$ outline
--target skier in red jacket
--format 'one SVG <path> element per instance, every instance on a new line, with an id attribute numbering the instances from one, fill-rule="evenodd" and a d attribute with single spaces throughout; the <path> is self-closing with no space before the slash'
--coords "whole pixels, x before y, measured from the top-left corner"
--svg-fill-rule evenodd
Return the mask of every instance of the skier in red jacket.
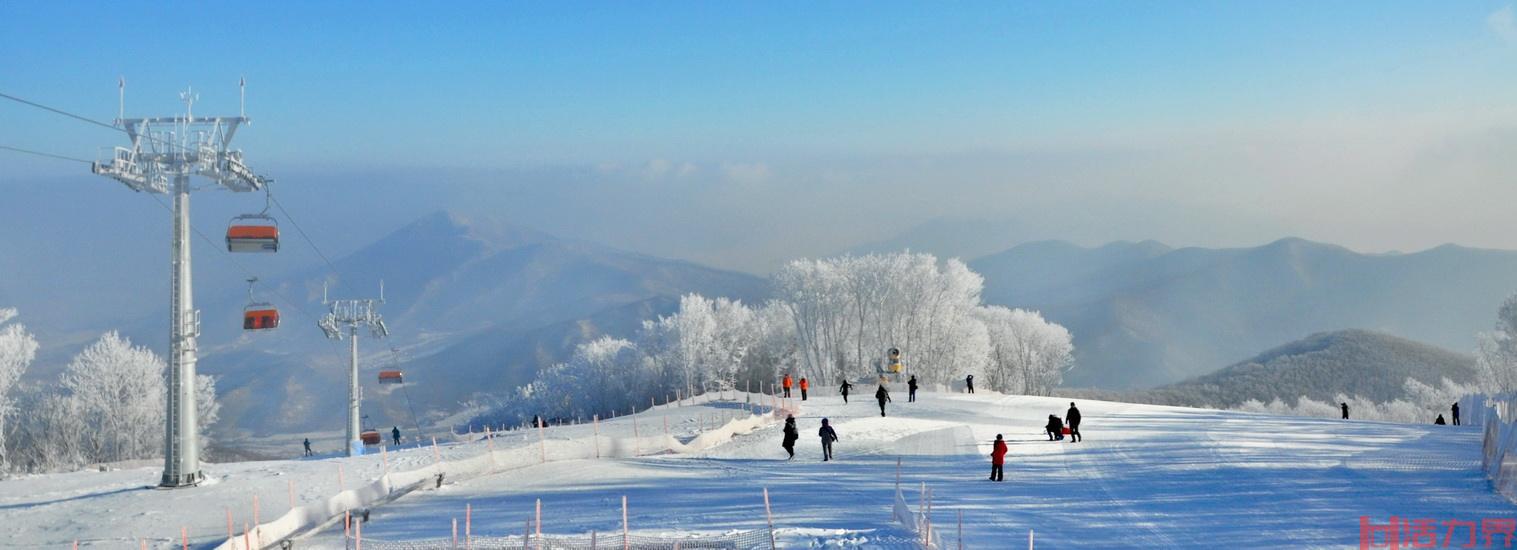
<path id="1" fill-rule="evenodd" d="M 992 464 L 991 474 L 989 479 L 992 481 L 1004 481 L 1003 465 L 1005 455 L 1008 450 L 1007 446 L 1003 439 L 1001 434 L 997 434 L 996 438 L 993 445 L 993 450 L 991 454 Z"/>

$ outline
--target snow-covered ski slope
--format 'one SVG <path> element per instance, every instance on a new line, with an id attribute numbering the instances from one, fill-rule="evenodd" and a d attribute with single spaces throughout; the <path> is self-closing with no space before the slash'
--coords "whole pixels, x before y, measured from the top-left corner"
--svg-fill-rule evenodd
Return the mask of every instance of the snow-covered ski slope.
<path id="1" fill-rule="evenodd" d="M 620 498 L 628 496 L 632 531 L 641 535 L 716 533 L 765 527 L 761 489 L 768 487 L 782 546 L 801 547 L 817 543 L 902 548 L 910 535 L 891 521 L 898 458 L 905 500 L 916 507 L 922 482 L 932 489 L 934 526 L 949 546 L 957 542 L 960 511 L 967 548 L 1012 548 L 1025 546 L 1028 529 L 1036 529 L 1037 548 L 1107 548 L 1358 547 L 1361 515 L 1383 525 L 1389 516 L 1469 521 L 1517 517 L 1517 508 L 1494 493 L 1479 468 L 1479 427 L 1449 427 L 1285 417 L 1080 400 L 1085 443 L 1047 442 L 1040 429 L 1049 414 L 1064 415 L 1068 398 L 922 393 L 914 404 L 898 394 L 885 419 L 868 396 L 845 405 L 835 394 L 802 402 L 797 459 L 785 462 L 777 424 L 694 453 L 632 458 L 553 461 L 416 492 L 374 509 L 364 529 L 365 539 L 396 540 L 448 538 L 452 521 L 471 506 L 473 531 L 481 535 L 519 534 L 541 498 L 545 534 L 620 533 Z M 296 479 L 300 499 L 329 496 L 336 487 L 335 465 L 344 462 L 346 475 L 372 479 L 382 467 L 377 456 L 360 458 L 208 465 L 216 484 L 189 491 L 145 490 L 157 474 L 155 466 L 107 473 L 84 472 L 0 482 L 0 521 L 4 546 L 60 547 L 76 537 L 117 547 L 139 535 L 165 542 L 185 522 L 199 544 L 219 543 L 225 532 L 224 508 L 232 506 L 239 535 L 253 491 L 261 495 L 263 522 L 286 511 L 285 479 Z M 638 414 L 640 434 L 661 433 L 664 417 L 675 435 L 687 438 L 716 414 L 734 412 L 737 404 L 718 402 Z M 987 482 L 989 442 L 999 432 L 1010 442 L 1004 483 Z M 821 462 L 817 431 L 822 417 L 831 418 L 840 436 L 833 462 Z M 430 448 L 390 454 L 391 469 L 424 466 L 433 460 Z M 299 542 L 297 546 L 335 548 L 343 545 L 340 526 Z M 481 442 L 444 446 L 443 459 L 478 455 Z M 549 439 L 587 437 L 589 426 L 549 429 Z M 511 433 L 495 444 L 531 448 L 535 434 Z M 602 435 L 632 430 L 629 418 L 601 424 Z"/>

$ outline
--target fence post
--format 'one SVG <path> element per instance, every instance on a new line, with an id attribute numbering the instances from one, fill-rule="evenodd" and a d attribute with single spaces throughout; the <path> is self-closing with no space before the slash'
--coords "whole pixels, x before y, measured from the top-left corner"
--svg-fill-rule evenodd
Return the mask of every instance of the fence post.
<path id="1" fill-rule="evenodd" d="M 1034 530 L 1029 528 L 1028 541 L 1028 550 L 1034 550 Z"/>
<path id="2" fill-rule="evenodd" d="M 630 550 L 630 544 L 628 518 L 628 510 L 627 497 L 623 494 L 622 501 L 623 536 L 624 550 Z"/>
<path id="3" fill-rule="evenodd" d="M 351 510 L 344 510 L 344 531 L 345 543 L 346 545 L 346 540 L 351 538 Z"/>
<path id="4" fill-rule="evenodd" d="M 541 498 L 537 499 L 536 498 L 534 527 L 537 541 L 536 547 L 541 550 L 542 546 L 542 534 L 541 529 L 542 511 Z"/>
<path id="5" fill-rule="evenodd" d="M 181 528 L 181 536 L 182 550 L 188 550 L 188 544 L 187 527 L 183 526 Z"/>
<path id="6" fill-rule="evenodd" d="M 597 459 L 601 457 L 599 441 L 598 414 L 592 416 L 592 419 L 594 427 L 594 433 L 595 455 Z"/>
<path id="7" fill-rule="evenodd" d="M 766 486 L 763 490 L 763 492 L 766 516 L 766 520 L 768 527 L 770 540 L 772 549 L 777 547 L 776 542 L 773 525 L 772 512 L 770 502 L 769 493 Z"/>
<path id="8" fill-rule="evenodd" d="M 635 414 L 631 416 L 634 429 L 634 456 L 641 454 L 640 449 L 640 435 L 636 416 Z"/>
<path id="9" fill-rule="evenodd" d="M 355 539 L 356 541 L 355 550 L 362 550 L 362 526 L 363 522 L 359 521 L 355 526 Z"/>
<path id="10" fill-rule="evenodd" d="M 458 523 L 456 517 L 453 517 L 451 523 L 452 542 L 450 548 L 457 548 L 458 544 Z"/>
<path id="11" fill-rule="evenodd" d="M 523 545 L 521 550 L 529 550 L 532 537 L 532 517 L 524 518 Z"/>
<path id="12" fill-rule="evenodd" d="M 962 518 L 962 509 L 957 510 L 957 530 L 958 532 L 957 536 L 958 540 L 957 545 L 958 550 L 963 550 L 963 541 Z"/>
<path id="13" fill-rule="evenodd" d="M 465 548 L 472 548 L 472 503 L 466 503 L 465 539 Z"/>
<path id="14" fill-rule="evenodd" d="M 244 548 L 248 550 L 252 550 L 251 537 L 249 533 L 250 530 L 248 525 L 245 521 L 244 526 Z M 360 550 L 361 548 L 361 542 L 360 544 Z"/>
<path id="15" fill-rule="evenodd" d="M 432 444 L 432 448 L 434 452 L 434 459 L 435 463 L 440 467 L 441 460 L 440 456 L 440 452 L 438 448 L 435 436 L 431 438 Z"/>
<path id="16" fill-rule="evenodd" d="M 235 541 L 235 536 L 230 508 L 226 508 L 226 522 L 228 539 L 234 541 Z"/>
<path id="17" fill-rule="evenodd" d="M 667 416 L 662 416 L 663 426 L 663 430 L 665 437 L 669 436 L 669 433 L 667 421 Z"/>
<path id="18" fill-rule="evenodd" d="M 345 487 L 344 472 L 343 466 L 341 462 L 337 463 L 338 472 L 339 488 L 339 492 L 345 491 Z"/>

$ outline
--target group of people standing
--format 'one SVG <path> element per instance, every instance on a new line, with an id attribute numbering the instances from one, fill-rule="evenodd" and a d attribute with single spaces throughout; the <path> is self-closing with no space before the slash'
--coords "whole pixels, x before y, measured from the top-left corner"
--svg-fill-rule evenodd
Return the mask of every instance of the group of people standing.
<path id="1" fill-rule="evenodd" d="M 1456 426 L 1461 425 L 1460 408 L 1459 403 L 1455 402 L 1451 407 L 1452 425 Z M 1350 409 L 1346 402 L 1340 403 L 1341 414 L 1341 418 L 1346 420 L 1350 418 Z M 1449 423 L 1440 412 L 1434 420 L 1433 424 L 1438 425 L 1447 425 Z"/>
<path id="2" fill-rule="evenodd" d="M 784 397 L 788 398 L 792 397 L 791 391 L 793 386 L 796 385 L 790 374 L 786 373 L 783 377 L 781 383 Z M 798 384 L 801 394 L 802 401 L 806 401 L 808 397 L 809 386 L 809 382 L 807 378 L 801 377 Z"/>

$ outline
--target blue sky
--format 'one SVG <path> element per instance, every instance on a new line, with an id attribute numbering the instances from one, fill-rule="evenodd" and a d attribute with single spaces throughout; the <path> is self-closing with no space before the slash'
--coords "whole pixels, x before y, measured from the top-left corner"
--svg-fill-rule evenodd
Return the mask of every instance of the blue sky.
<path id="1" fill-rule="evenodd" d="M 174 93 L 191 84 L 202 94 L 197 113 L 236 112 L 236 79 L 246 75 L 253 126 L 237 138 L 255 164 L 284 181 L 382 178 L 486 187 L 420 204 L 495 212 L 547 229 L 637 249 L 761 272 L 786 257 L 831 252 L 935 219 L 1013 220 L 1029 228 L 1007 242 L 1062 237 L 1084 243 L 1151 237 L 1182 245 L 1241 245 L 1294 234 L 1368 250 L 1413 249 L 1449 242 L 1517 249 L 1517 225 L 1499 204 L 1513 204 L 1517 114 L 1517 30 L 1511 1 L 1477 2 L 1195 2 L 793 3 L 778 2 L 182 3 L 7 2 L 0 5 L 0 90 L 107 120 L 116 114 L 116 77 L 126 76 L 128 115 L 164 114 L 179 109 Z M 120 138 L 107 131 L 9 103 L 0 104 L 0 144 L 88 158 Z M 0 154 L 0 186 L 79 176 L 75 164 Z M 875 213 L 906 203 L 888 224 L 872 223 Z"/>

